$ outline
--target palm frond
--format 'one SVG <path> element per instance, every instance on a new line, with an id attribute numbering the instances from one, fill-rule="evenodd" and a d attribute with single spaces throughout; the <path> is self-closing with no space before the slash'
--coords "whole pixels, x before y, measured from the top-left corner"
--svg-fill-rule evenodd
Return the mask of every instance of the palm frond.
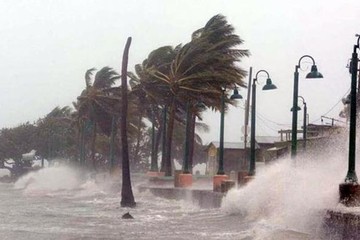
<path id="1" fill-rule="evenodd" d="M 86 88 L 92 87 L 91 86 L 91 76 L 93 75 L 93 71 L 97 70 L 94 68 L 90 68 L 92 69 L 88 69 L 85 74 L 85 76 Z"/>

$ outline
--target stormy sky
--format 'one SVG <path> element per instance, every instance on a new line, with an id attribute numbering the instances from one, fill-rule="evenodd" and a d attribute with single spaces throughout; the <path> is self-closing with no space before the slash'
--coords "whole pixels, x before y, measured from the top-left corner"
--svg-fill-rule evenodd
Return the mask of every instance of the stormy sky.
<path id="1" fill-rule="evenodd" d="M 251 65 L 254 73 L 262 69 L 267 70 L 278 89 L 273 91 L 263 92 L 261 88 L 267 78 L 260 73 L 257 95 L 257 135 L 277 135 L 277 130 L 290 128 L 294 69 L 301 56 L 308 54 L 314 57 L 319 70 L 325 77 L 320 80 L 309 80 L 304 78 L 312 65 L 308 58 L 301 62 L 299 95 L 304 97 L 308 105 L 310 123 L 321 124 L 320 119 L 322 115 L 339 119 L 339 113 L 343 106 L 340 100 L 347 95 L 350 85 L 350 75 L 347 66 L 353 47 L 356 42 L 355 34 L 360 32 L 360 0 L 337 1 L 313 0 L 294 1 L 276 0 L 265 1 L 257 0 L 180 0 L 138 0 L 134 1 L 110 0 L 0 0 L 0 124 L 0 128 L 12 127 L 27 121 L 32 122 L 45 115 L 55 107 L 70 105 L 85 87 L 84 74 L 87 69 L 94 67 L 98 69 L 108 65 L 120 72 L 122 53 L 127 37 L 131 36 L 133 40 L 130 50 L 129 70 L 133 70 L 133 66 L 146 58 L 150 51 L 165 45 L 175 45 L 188 42 L 192 32 L 201 27 L 214 15 L 222 13 L 235 28 L 235 32 L 245 41 L 241 48 L 250 50 L 252 56 L 243 59 L 240 65 L 247 71 Z M 226 116 L 225 141 L 241 141 L 241 128 L 244 124 L 244 100 L 240 100 L 236 108 L 232 106 Z M 201 133 L 205 142 L 218 140 L 220 113 L 207 112 L 202 120 L 211 126 L 210 133 Z M 246 98 L 247 90 L 241 88 L 240 93 Z M 302 112 L 299 112 L 299 126 L 302 122 Z M 330 123 L 326 119 L 323 124 Z"/>

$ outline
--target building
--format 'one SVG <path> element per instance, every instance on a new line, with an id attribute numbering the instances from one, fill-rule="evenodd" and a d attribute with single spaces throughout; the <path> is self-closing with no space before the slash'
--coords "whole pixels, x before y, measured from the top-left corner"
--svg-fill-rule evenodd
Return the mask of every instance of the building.
<path id="1" fill-rule="evenodd" d="M 244 143 L 238 142 L 224 142 L 224 170 L 227 175 L 232 171 L 238 172 L 239 171 L 248 171 L 248 163 L 249 159 L 248 155 L 249 149 L 249 145 L 245 150 Z M 217 174 L 218 166 L 218 157 L 220 142 L 213 141 L 208 145 L 206 149 L 207 155 L 206 174 L 213 175 Z M 256 151 L 259 152 L 260 148 L 259 144 L 256 144 Z"/>

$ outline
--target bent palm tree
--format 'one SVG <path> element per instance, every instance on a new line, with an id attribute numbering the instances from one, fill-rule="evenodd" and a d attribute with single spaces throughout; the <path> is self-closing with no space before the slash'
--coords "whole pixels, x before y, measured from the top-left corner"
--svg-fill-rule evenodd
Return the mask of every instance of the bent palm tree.
<path id="1" fill-rule="evenodd" d="M 91 157 L 93 168 L 96 166 L 95 159 L 95 148 L 97 129 L 98 124 L 101 130 L 109 137 L 111 130 L 112 113 L 114 107 L 118 101 L 118 98 L 114 97 L 109 89 L 111 89 L 115 82 L 115 81 L 121 77 L 110 67 L 104 67 L 95 74 L 93 84 L 91 80 L 95 68 L 87 70 L 85 76 L 86 88 L 78 98 L 77 111 L 78 109 L 78 117 L 81 129 L 81 138 L 84 145 L 84 130 L 87 128 L 92 130 Z"/>
<path id="2" fill-rule="evenodd" d="M 207 106 L 219 109 L 220 101 L 222 92 L 222 88 L 231 87 L 237 85 L 245 87 L 245 83 L 243 79 L 246 75 L 246 71 L 237 66 L 235 62 L 239 62 L 241 57 L 248 56 L 249 52 L 245 50 L 236 49 L 234 48 L 244 42 L 238 36 L 234 34 L 234 29 L 226 20 L 222 15 L 216 15 L 208 21 L 204 27 L 194 32 L 191 42 L 187 43 L 177 52 L 175 57 L 170 66 L 170 71 L 165 73 L 157 69 L 152 72 L 153 77 L 157 80 L 157 86 L 167 89 L 170 94 L 170 101 L 169 120 L 167 130 L 166 169 L 165 175 L 171 175 L 171 144 L 176 110 L 179 106 L 179 102 L 185 102 L 190 99 L 196 102 L 201 101 Z M 230 102 L 228 98 L 226 102 Z"/>

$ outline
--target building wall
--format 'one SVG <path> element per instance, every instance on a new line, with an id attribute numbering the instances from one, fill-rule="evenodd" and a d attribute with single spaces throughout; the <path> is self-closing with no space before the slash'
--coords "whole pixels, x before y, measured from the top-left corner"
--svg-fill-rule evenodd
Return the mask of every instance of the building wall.
<path id="1" fill-rule="evenodd" d="M 249 160 L 248 153 L 243 149 L 224 149 L 224 170 L 226 174 L 230 174 L 231 171 L 239 172 L 240 171 L 247 171 L 249 167 L 249 163 L 248 165 Z M 208 157 L 207 156 L 206 174 L 210 175 L 214 175 L 217 173 L 218 167 L 218 149 L 213 145 L 211 145 L 208 149 L 207 153 Z M 261 154 L 259 150 L 256 150 L 256 160 L 258 161 L 262 158 Z M 251 151 L 248 148 L 247 151 Z"/>

